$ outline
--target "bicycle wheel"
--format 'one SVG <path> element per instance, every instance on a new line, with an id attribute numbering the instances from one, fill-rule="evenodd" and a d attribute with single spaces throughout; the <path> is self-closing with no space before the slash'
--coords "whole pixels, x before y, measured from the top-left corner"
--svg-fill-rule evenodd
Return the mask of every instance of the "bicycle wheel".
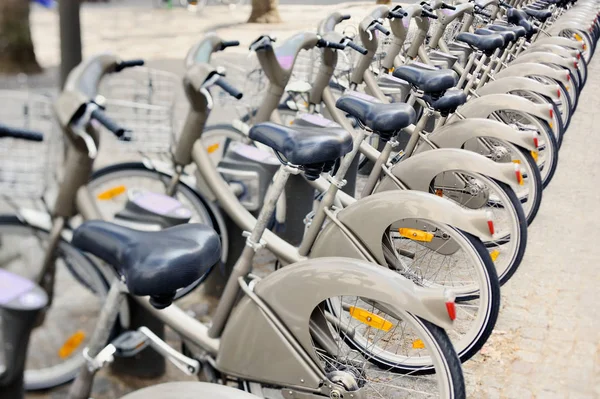
<path id="1" fill-rule="evenodd" d="M 464 380 L 459 360 L 444 330 L 422 319 L 404 311 L 380 307 L 369 298 L 344 296 L 330 298 L 320 304 L 313 312 L 311 319 L 311 326 L 315 326 L 318 321 L 328 321 L 317 324 L 323 326 L 318 333 L 314 333 L 313 343 L 315 352 L 325 372 L 330 378 L 343 384 L 344 388 L 362 389 L 365 399 L 411 397 L 466 398 Z M 415 360 L 422 359 L 431 364 L 431 370 L 436 374 L 424 376 L 418 366 L 401 374 L 386 362 L 387 354 L 394 347 L 397 358 Z M 371 315 L 385 322 L 386 328 L 381 329 L 369 326 L 354 315 L 359 312 Z M 330 345 L 323 344 L 323 334 Z"/>
<path id="2" fill-rule="evenodd" d="M 551 128 L 555 136 L 559 149 L 561 147 L 565 131 L 565 127 L 564 123 L 563 116 L 564 109 L 562 110 L 551 100 L 540 94 L 534 92 L 528 91 L 514 91 L 510 94 L 514 94 L 524 98 L 537 104 L 550 104 L 553 108 L 553 113 L 552 118 L 553 120 Z M 561 108 L 566 108 L 568 104 L 566 104 Z"/>
<path id="3" fill-rule="evenodd" d="M 431 186 L 431 193 L 444 197 L 468 209 L 484 210 L 490 214 L 494 223 L 494 240 L 483 242 L 493 260 L 496 270 L 501 285 L 505 284 L 515 273 L 522 261 L 527 243 L 527 221 L 521 205 L 515 193 L 511 187 L 503 183 L 482 175 L 465 171 L 448 171 L 436 177 Z"/>
<path id="4" fill-rule="evenodd" d="M 544 188 L 549 184 L 555 172 L 558 165 L 558 146 L 555 135 L 547 122 L 524 112 L 509 110 L 500 110 L 495 113 L 495 118 L 519 131 L 538 132 L 538 147 L 536 163 L 538 166 L 542 180 L 542 184 Z"/>
<path id="5" fill-rule="evenodd" d="M 54 290 L 51 306 L 45 316 L 44 323 L 32 332 L 26 361 L 25 386 L 26 390 L 40 390 L 56 387 L 72 380 L 84 361 L 81 351 L 86 345 L 94 330 L 96 321 L 108 289 L 108 284 L 94 264 L 80 252 L 65 241 L 61 241 L 58 246 Z M 22 223 L 16 215 L 2 215 L 0 219 L 0 267 L 28 278 L 35 279 L 43 260 L 49 232 Z"/>
<path id="6" fill-rule="evenodd" d="M 446 331 L 461 361 L 466 361 L 479 351 L 491 334 L 498 317 L 501 298 L 499 282 L 495 267 L 486 248 L 478 238 L 443 224 L 431 220 L 415 219 L 405 219 L 392 223 L 389 230 L 383 237 L 382 244 L 388 268 L 396 271 L 419 286 L 448 288 L 456 295 L 456 317 L 452 329 Z M 426 359 L 397 357 L 397 353 L 387 352 L 380 354 L 380 361 L 395 371 L 400 373 L 411 372 L 425 373 L 434 371 Z M 354 341 L 357 347 L 360 347 L 359 341 Z"/>

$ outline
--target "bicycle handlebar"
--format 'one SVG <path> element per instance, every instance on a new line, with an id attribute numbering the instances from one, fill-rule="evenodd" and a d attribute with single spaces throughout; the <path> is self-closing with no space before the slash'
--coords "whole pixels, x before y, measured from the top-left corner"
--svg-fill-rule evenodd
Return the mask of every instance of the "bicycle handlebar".
<path id="1" fill-rule="evenodd" d="M 438 19 L 438 16 L 427 10 L 423 9 L 421 12 L 421 16 L 423 17 L 427 17 L 431 19 Z"/>
<path id="2" fill-rule="evenodd" d="M 442 3 L 441 8 L 443 9 L 456 10 L 456 7 L 446 3 Z"/>
<path id="3" fill-rule="evenodd" d="M 4 125 L 0 125 L 0 138 L 4 137 L 8 137 L 26 140 L 29 141 L 36 141 L 40 142 L 43 141 L 43 133 L 36 131 L 27 129 L 19 128 L 15 128 Z"/>
<path id="4" fill-rule="evenodd" d="M 240 45 L 240 42 L 236 40 L 232 41 L 222 41 L 221 44 L 219 51 L 221 51 L 229 47 L 236 47 Z"/>
<path id="5" fill-rule="evenodd" d="M 233 97 L 239 100 L 243 97 L 243 93 L 236 88 L 228 82 L 222 77 L 219 77 L 215 82 L 214 84 L 218 86 Z"/>
<path id="6" fill-rule="evenodd" d="M 343 50 L 346 48 L 346 44 L 333 42 L 322 39 L 319 39 L 316 45 L 316 47 L 325 48 L 327 48 L 339 50 Z"/>
<path id="7" fill-rule="evenodd" d="M 98 122 L 115 135 L 118 139 L 125 141 L 130 141 L 131 139 L 130 131 L 120 126 L 109 118 L 100 108 L 93 110 L 90 117 Z"/>
<path id="8" fill-rule="evenodd" d="M 342 15 L 340 18 L 340 22 L 342 21 L 351 19 L 351 15 L 347 14 L 346 15 Z"/>
<path id="9" fill-rule="evenodd" d="M 390 10 L 388 13 L 388 18 L 392 18 L 401 19 L 407 16 L 409 14 L 403 10 L 402 11 L 401 9 L 396 11 Z"/>
<path id="10" fill-rule="evenodd" d="M 352 41 L 348 41 L 346 44 L 347 47 L 349 47 L 363 55 L 366 55 L 368 52 L 368 50 L 361 46 L 357 44 Z"/>
<path id="11" fill-rule="evenodd" d="M 385 35 L 388 36 L 390 35 L 390 31 L 385 28 L 384 26 L 379 23 L 375 23 L 372 28 L 381 32 Z"/>
<path id="12" fill-rule="evenodd" d="M 491 18 L 491 14 L 485 11 L 481 10 L 474 9 L 473 13 L 478 14 L 484 16 L 488 18 Z"/>
<path id="13" fill-rule="evenodd" d="M 119 72 L 123 70 L 124 69 L 137 66 L 143 66 L 145 63 L 145 61 L 141 59 L 135 59 L 137 60 L 122 61 L 118 62 L 115 67 L 115 72 Z"/>

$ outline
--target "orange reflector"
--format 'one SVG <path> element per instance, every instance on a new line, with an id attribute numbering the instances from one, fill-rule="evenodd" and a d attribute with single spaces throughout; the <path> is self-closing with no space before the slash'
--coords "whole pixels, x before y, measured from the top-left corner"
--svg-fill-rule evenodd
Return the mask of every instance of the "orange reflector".
<path id="1" fill-rule="evenodd" d="M 578 68 L 578 62 L 576 61 L 574 61 L 574 67 L 577 68 Z"/>
<path id="2" fill-rule="evenodd" d="M 100 200 L 109 200 L 126 192 L 126 188 L 124 185 L 120 185 L 107 190 L 97 195 L 97 199 Z"/>
<path id="3" fill-rule="evenodd" d="M 553 108 L 550 108 L 549 111 L 550 118 L 553 118 Z"/>
<path id="4" fill-rule="evenodd" d="M 533 159 L 537 162 L 539 156 L 537 151 L 533 151 L 529 152 L 531 153 Z"/>
<path id="5" fill-rule="evenodd" d="M 207 147 L 207 151 L 209 154 L 215 152 L 219 147 L 220 146 L 219 143 L 215 143 L 215 144 L 210 145 Z"/>
<path id="6" fill-rule="evenodd" d="M 574 34 L 574 38 L 578 41 L 583 41 L 582 37 L 576 33 Z"/>
<path id="7" fill-rule="evenodd" d="M 431 242 L 434 236 L 432 233 L 426 232 L 421 230 L 409 228 L 399 228 L 398 230 L 401 236 L 408 238 L 415 241 L 427 242 Z"/>
<path id="8" fill-rule="evenodd" d="M 389 73 L 393 73 L 395 69 L 394 67 L 390 68 L 388 71 Z"/>
<path id="9" fill-rule="evenodd" d="M 436 189 L 435 194 L 440 197 L 443 197 L 443 190 L 441 189 Z"/>
<path id="10" fill-rule="evenodd" d="M 456 313 L 455 302 L 453 301 L 449 302 L 446 302 L 446 307 L 448 315 L 450 318 L 450 319 L 454 321 L 456 318 Z"/>
<path id="11" fill-rule="evenodd" d="M 533 141 L 536 148 L 539 148 L 539 140 L 538 135 L 535 131 L 533 134 Z"/>
<path id="12" fill-rule="evenodd" d="M 495 229 L 493 219 L 493 214 L 491 211 L 487 211 L 486 213 L 487 217 L 487 221 L 488 227 L 489 230 L 491 235 L 494 235 L 495 231 Z"/>
<path id="13" fill-rule="evenodd" d="M 414 349 L 425 349 L 425 346 L 422 340 L 418 339 L 414 341 L 413 340 L 412 347 Z"/>
<path id="14" fill-rule="evenodd" d="M 521 161 L 519 160 L 512 160 L 513 163 L 518 164 L 520 165 L 521 163 Z"/>
<path id="15" fill-rule="evenodd" d="M 581 53 L 578 52 L 576 56 L 578 60 L 581 58 Z"/>
<path id="16" fill-rule="evenodd" d="M 494 251 L 490 252 L 490 256 L 493 262 L 495 262 L 500 254 L 501 253 L 497 250 L 492 250 Z"/>
<path id="17" fill-rule="evenodd" d="M 355 319 L 371 327 L 387 332 L 393 327 L 392 323 L 379 316 L 372 313 L 364 309 L 356 307 L 350 307 L 349 311 L 351 316 Z"/>
<path id="18" fill-rule="evenodd" d="M 557 95 L 559 99 L 561 97 L 561 93 L 560 89 L 557 89 Z"/>
<path id="19" fill-rule="evenodd" d="M 59 350 L 58 354 L 60 358 L 64 359 L 68 357 L 82 344 L 85 339 L 85 332 L 79 330 L 72 335 L 72 336 L 68 338 Z"/>

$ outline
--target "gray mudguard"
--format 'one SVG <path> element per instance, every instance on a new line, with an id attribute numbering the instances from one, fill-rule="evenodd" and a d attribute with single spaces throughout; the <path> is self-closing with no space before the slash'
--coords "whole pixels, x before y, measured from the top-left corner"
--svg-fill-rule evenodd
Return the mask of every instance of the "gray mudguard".
<path id="1" fill-rule="evenodd" d="M 494 76 L 496 80 L 504 77 L 515 76 L 529 77 L 530 76 L 544 76 L 560 82 L 568 88 L 569 82 L 569 75 L 567 71 L 557 70 L 545 65 L 534 63 L 520 63 L 511 65 L 503 69 Z"/>
<path id="2" fill-rule="evenodd" d="M 549 112 L 554 108 L 549 104 L 536 104 L 524 98 L 515 95 L 507 94 L 492 94 L 470 100 L 458 109 L 457 113 L 459 113 L 466 118 L 488 118 L 493 112 L 506 110 L 523 112 L 537 117 L 550 123 L 552 119 Z M 456 113 L 448 117 L 448 123 L 456 122 L 459 118 Z"/>
<path id="3" fill-rule="evenodd" d="M 467 141 L 479 137 L 488 137 L 506 141 L 530 151 L 537 151 L 531 132 L 521 131 L 516 130 L 500 122 L 494 120 L 477 118 L 458 121 L 450 124 L 447 124 L 428 135 L 428 139 L 440 148 L 462 148 Z M 415 152 L 418 153 L 432 149 L 425 143 L 421 143 Z"/>
<path id="4" fill-rule="evenodd" d="M 570 48 L 576 49 L 583 52 L 584 42 L 582 41 L 578 41 L 574 39 L 565 38 L 565 37 L 552 36 L 550 37 L 544 37 L 540 38 L 531 44 L 530 47 L 534 47 L 542 45 L 551 44 L 560 46 Z"/>
<path id="5" fill-rule="evenodd" d="M 562 31 L 566 29 L 571 30 L 579 30 L 588 33 L 589 25 L 585 24 L 586 23 L 581 23 L 576 20 L 571 20 L 567 21 L 558 21 L 547 30 L 548 34 L 553 35 L 560 35 Z"/>
<path id="6" fill-rule="evenodd" d="M 541 45 L 531 46 L 520 54 L 526 54 L 538 52 L 548 52 L 564 57 L 577 57 L 578 51 L 577 49 L 562 46 L 554 44 L 543 44 Z"/>
<path id="7" fill-rule="evenodd" d="M 431 182 L 438 176 L 445 172 L 452 171 L 465 171 L 472 172 L 487 176 L 510 185 L 517 184 L 513 165 L 508 163 L 498 163 L 474 152 L 451 148 L 441 148 L 434 151 L 426 151 L 415 155 L 397 164 L 392 168 L 392 172 L 408 189 L 429 192 Z M 389 177 L 385 177 L 376 188 L 375 192 L 380 192 L 397 189 L 396 183 Z"/>
<path id="8" fill-rule="evenodd" d="M 341 210 L 337 215 L 338 220 L 355 235 L 379 264 L 387 265 L 383 252 L 382 243 L 382 237 L 392 224 L 398 221 L 411 219 L 428 220 L 452 226 L 460 229 L 478 237 L 485 241 L 493 240 L 488 227 L 488 216 L 485 211 L 464 209 L 449 200 L 427 193 L 416 191 L 409 191 L 393 190 L 373 194 L 358 201 Z M 329 223 L 319 235 L 310 253 L 311 258 L 334 256 L 363 257 L 355 250 L 351 249 L 355 246 L 337 224 Z"/>
<path id="9" fill-rule="evenodd" d="M 399 274 L 388 269 L 362 260 L 335 257 L 305 260 L 283 268 L 267 276 L 255 285 L 254 292 L 261 302 L 268 306 L 276 318 L 275 322 L 254 300 L 245 295 L 233 312 L 221 338 L 217 364 L 219 370 L 231 375 L 264 382 L 268 379 L 279 386 L 283 383 L 305 389 L 317 390 L 323 377 L 318 366 L 319 360 L 314 350 L 308 322 L 319 304 L 330 298 L 344 296 L 367 298 L 385 305 L 400 315 L 405 311 L 445 328 L 453 326 L 446 311 L 444 290 L 440 288 L 427 288 L 419 287 Z M 276 321 L 280 321 L 301 347 L 296 349 L 283 335 Z M 306 362 L 306 354 L 311 360 Z"/>
<path id="10" fill-rule="evenodd" d="M 527 91 L 537 93 L 551 99 L 551 100 L 556 101 L 560 100 L 558 93 L 559 86 L 554 84 L 545 84 L 530 78 L 516 76 L 512 76 L 495 80 L 487 83 L 479 89 L 477 91 L 477 95 L 484 96 L 492 94 L 508 94 L 515 91 Z"/>
<path id="11" fill-rule="evenodd" d="M 534 52 L 520 55 L 514 60 L 508 66 L 524 63 L 532 63 L 551 64 L 560 66 L 564 68 L 568 68 L 572 73 L 576 74 L 577 67 L 575 65 L 577 64 L 577 60 L 575 57 L 571 57 L 565 58 L 559 55 L 548 52 Z"/>

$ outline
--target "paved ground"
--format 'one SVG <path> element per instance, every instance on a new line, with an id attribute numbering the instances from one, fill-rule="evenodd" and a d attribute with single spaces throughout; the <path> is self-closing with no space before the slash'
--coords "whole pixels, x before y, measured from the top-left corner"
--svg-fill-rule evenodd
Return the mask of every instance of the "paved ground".
<path id="1" fill-rule="evenodd" d="M 600 235 L 600 218 L 595 210 L 600 202 L 600 145 L 592 133 L 600 123 L 600 59 L 595 59 L 589 69 L 589 79 L 561 150 L 559 167 L 552 183 L 545 191 L 542 207 L 536 220 L 529 230 L 528 250 L 523 264 L 514 279 L 503 288 L 503 306 L 496 330 L 482 352 L 463 366 L 471 398 L 557 398 L 584 399 L 600 397 L 600 319 L 596 310 L 599 293 L 600 273 L 596 265 L 597 240 Z M 126 58 L 143 56 L 156 66 L 178 73 L 182 71 L 181 59 L 187 50 L 204 32 L 215 29 L 227 39 L 240 39 L 246 44 L 264 30 L 274 32 L 281 37 L 315 25 L 314 6 L 282 6 L 282 15 L 286 23 L 268 27 L 243 24 L 246 13 L 230 16 L 226 8 L 216 7 L 209 21 L 205 17 L 192 15 L 182 10 L 143 10 L 123 7 L 117 12 L 106 7 L 85 6 L 83 11 L 85 55 L 111 48 Z M 31 86 L 53 89 L 58 53 L 56 15 L 37 9 L 33 13 L 34 35 L 40 60 L 48 69 L 45 75 L 29 80 Z M 177 370 L 169 368 L 166 376 L 159 380 L 120 379 L 103 370 L 93 394 L 96 399 L 113 398 L 139 387 L 161 381 L 183 378 Z M 27 396 L 36 399 L 63 398 L 66 390 L 60 390 Z M 366 7 L 349 3 L 347 10 L 357 16 L 365 13 Z M 15 80 L 1 78 L 0 88 L 20 86 Z M 232 60 L 244 64 L 240 48 Z M 335 8 L 323 7 L 322 15 Z"/>

